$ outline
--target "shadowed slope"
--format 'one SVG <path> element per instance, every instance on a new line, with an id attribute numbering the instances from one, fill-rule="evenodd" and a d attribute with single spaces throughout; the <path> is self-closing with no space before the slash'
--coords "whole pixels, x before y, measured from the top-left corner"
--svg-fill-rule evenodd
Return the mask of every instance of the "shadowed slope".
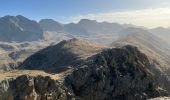
<path id="1" fill-rule="evenodd" d="M 100 45 L 99 45 L 88 42 L 83 40 L 75 39 L 70 39 L 72 40 L 64 41 L 63 41 L 54 46 L 50 46 L 42 50 L 41 50 L 33 55 L 23 62 L 23 63 L 20 67 L 20 68 L 27 69 L 42 69 L 47 70 L 60 71 L 66 68 L 66 70 L 68 66 L 71 66 L 76 65 L 80 63 L 88 57 L 99 52 L 100 52 L 101 49 L 105 47 Z"/>

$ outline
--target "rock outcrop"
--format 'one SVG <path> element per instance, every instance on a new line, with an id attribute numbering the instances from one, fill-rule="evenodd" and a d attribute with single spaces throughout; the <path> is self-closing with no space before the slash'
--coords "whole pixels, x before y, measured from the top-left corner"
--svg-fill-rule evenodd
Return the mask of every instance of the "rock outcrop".
<path id="1" fill-rule="evenodd" d="M 49 77 L 40 77 L 42 76 L 33 77 L 25 75 L 21 76 L 20 76 L 15 79 L 3 80 L 5 81 L 0 82 L 0 100 L 73 100 L 73 97 L 68 91 L 65 87 L 58 82 L 54 80 L 53 80 Z"/>
<path id="2" fill-rule="evenodd" d="M 160 71 L 161 69 L 164 74 L 165 72 L 170 79 L 169 71 L 170 67 L 170 46 L 164 41 L 160 38 L 152 34 L 146 30 L 139 28 L 128 28 L 121 32 L 121 38 L 118 40 L 112 43 L 112 46 L 115 47 L 119 47 L 129 44 L 127 45 L 132 45 L 138 47 L 139 50 L 145 54 L 146 54 L 150 61 L 151 61 L 152 65 L 156 66 Z M 159 76 L 160 75 L 156 76 L 159 77 Z"/>
<path id="3" fill-rule="evenodd" d="M 136 47 L 130 46 L 125 46 L 125 47 L 106 50 L 94 56 L 89 58 L 88 62 L 83 65 L 66 78 L 65 83 L 72 92 L 81 100 L 144 100 L 148 98 L 158 97 L 159 96 L 169 95 L 169 89 L 168 91 L 166 86 L 165 88 L 161 81 L 157 80 L 158 79 L 154 76 L 159 73 L 150 70 L 152 66 L 149 61 L 146 55 L 140 52 Z"/>
<path id="4" fill-rule="evenodd" d="M 142 53 L 135 47 L 128 45 L 120 48 L 106 49 L 96 54 L 86 58 L 85 60 L 73 68 L 74 70 L 65 76 L 61 77 L 62 81 L 59 82 L 49 77 L 41 76 L 31 76 L 23 75 L 16 78 L 5 80 L 0 82 L 0 100 L 59 100 L 144 100 L 164 96 L 170 96 L 170 89 L 169 85 L 170 83 L 164 74 L 158 69 L 150 63 L 150 61 L 146 55 Z M 156 76 L 161 76 L 163 80 L 161 80 Z M 74 40 L 70 41 L 71 42 Z"/>

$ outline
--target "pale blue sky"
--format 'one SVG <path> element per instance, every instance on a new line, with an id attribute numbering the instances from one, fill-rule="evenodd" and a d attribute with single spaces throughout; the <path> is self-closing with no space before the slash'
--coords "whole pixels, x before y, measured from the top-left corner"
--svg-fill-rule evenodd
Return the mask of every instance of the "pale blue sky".
<path id="1" fill-rule="evenodd" d="M 137 10 L 162 8 L 170 7 L 170 0 L 0 0 L 0 15 L 1 17 L 7 15 L 22 15 L 35 20 L 39 20 L 43 18 L 51 18 L 57 20 L 57 21 L 66 22 L 73 20 L 73 21 L 77 19 L 82 18 L 82 16 L 88 16 L 89 19 L 89 14 L 93 14 L 93 16 L 106 13 L 113 12 L 111 13 L 118 12 L 125 12 Z M 94 17 L 91 19 L 95 19 Z M 130 23 L 132 22 L 127 22 Z"/>
<path id="2" fill-rule="evenodd" d="M 168 0 L 0 0 L 0 16 L 9 15 L 16 15 L 20 14 L 26 16 L 36 19 L 45 18 L 55 18 L 55 19 L 59 18 L 72 16 L 89 14 L 94 13 L 100 13 L 114 11 L 131 10 L 136 9 L 140 9 L 164 6 L 170 6 L 170 1 Z"/>

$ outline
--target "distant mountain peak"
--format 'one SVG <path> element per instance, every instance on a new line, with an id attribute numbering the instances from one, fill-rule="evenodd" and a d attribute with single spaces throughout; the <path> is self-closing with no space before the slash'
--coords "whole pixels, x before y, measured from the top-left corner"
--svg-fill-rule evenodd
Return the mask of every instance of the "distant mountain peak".
<path id="1" fill-rule="evenodd" d="M 14 17 L 20 18 L 24 18 L 29 19 L 22 15 L 18 15 Z"/>
<path id="2" fill-rule="evenodd" d="M 35 21 L 29 19 L 21 15 L 13 16 L 8 15 L 8 16 L 1 17 L 0 20 L 0 41 L 9 41 L 7 42 L 14 41 L 20 42 L 25 41 L 35 41 L 41 39 L 43 34 L 42 30 L 39 24 Z"/>
<path id="3" fill-rule="evenodd" d="M 88 22 L 99 23 L 95 20 L 85 19 L 81 19 L 78 23 L 86 23 Z"/>
<path id="4" fill-rule="evenodd" d="M 40 23 L 42 22 L 55 23 L 59 23 L 60 25 L 60 23 L 52 19 L 42 19 L 38 22 Z"/>
<path id="5" fill-rule="evenodd" d="M 28 19 L 29 21 L 29 19 L 22 15 L 10 16 L 12 15 L 7 15 L 0 18 L 9 19 Z"/>
<path id="6" fill-rule="evenodd" d="M 43 19 L 39 21 L 40 26 L 41 26 L 44 31 L 62 31 L 63 29 L 63 25 L 60 23 L 52 19 Z"/>

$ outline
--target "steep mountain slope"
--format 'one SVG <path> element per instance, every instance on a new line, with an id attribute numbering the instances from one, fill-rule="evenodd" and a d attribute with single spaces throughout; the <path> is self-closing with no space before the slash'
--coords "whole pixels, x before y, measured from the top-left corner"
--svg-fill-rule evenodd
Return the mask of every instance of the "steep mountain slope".
<path id="1" fill-rule="evenodd" d="M 40 26 L 36 21 L 30 20 L 20 15 L 16 16 L 9 16 L 1 17 L 0 20 L 0 41 L 8 41 L 6 42 L 15 41 L 21 42 L 24 41 L 33 41 L 41 39 L 43 34 L 42 34 L 43 32 Z"/>
<path id="2" fill-rule="evenodd" d="M 157 28 L 156 28 L 149 30 L 150 32 L 159 37 L 166 41 L 166 42 L 170 44 L 170 39 L 169 41 L 170 35 L 170 28 L 167 28 L 159 27 Z"/>
<path id="3" fill-rule="evenodd" d="M 138 28 L 128 28 L 121 32 L 120 37 L 122 38 L 120 38 L 116 41 L 112 43 L 112 46 L 121 46 L 129 44 L 136 46 L 149 57 L 155 62 L 159 62 L 164 69 L 165 71 L 168 67 L 169 69 L 170 59 L 170 45 L 168 44 L 164 41 L 152 34 L 145 30 Z"/>
<path id="4" fill-rule="evenodd" d="M 162 74 L 159 69 L 155 68 L 150 62 L 146 55 L 140 52 L 136 47 L 130 46 L 129 45 L 120 48 L 116 48 L 105 50 L 102 52 L 89 58 L 87 62 L 80 67 L 76 69 L 73 73 L 66 78 L 65 83 L 68 88 L 71 89 L 74 94 L 81 100 L 147 100 L 145 99 L 161 96 L 166 96 L 170 95 L 170 91 L 169 82 L 165 77 L 167 76 L 163 76 L 161 81 L 160 79 L 155 76 L 163 75 Z M 166 84 L 163 83 L 165 82 Z"/>
<path id="5" fill-rule="evenodd" d="M 50 46 L 42 50 L 41 50 L 33 55 L 27 59 L 21 64 L 20 68 L 27 69 L 41 69 L 55 71 L 61 71 L 67 69 L 69 65 L 70 66 L 76 65 L 78 64 L 84 60 L 88 57 L 101 51 L 102 47 L 103 48 L 105 47 L 97 44 L 95 44 L 82 40 L 76 39 L 75 38 L 67 41 L 63 41 L 54 46 Z"/>

